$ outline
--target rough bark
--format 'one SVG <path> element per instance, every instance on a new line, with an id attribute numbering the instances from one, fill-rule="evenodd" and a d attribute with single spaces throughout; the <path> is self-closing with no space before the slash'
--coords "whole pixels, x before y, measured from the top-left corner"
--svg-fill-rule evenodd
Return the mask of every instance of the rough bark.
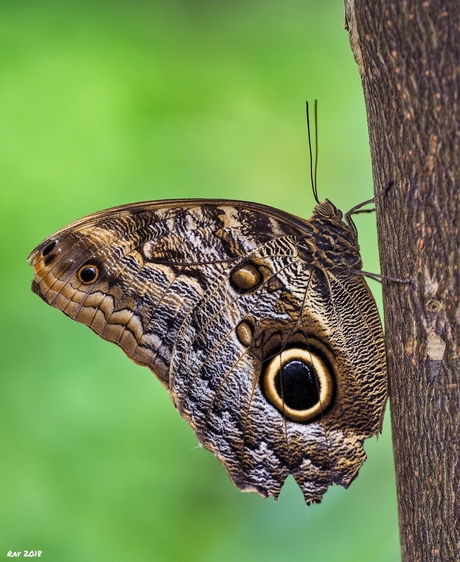
<path id="1" fill-rule="evenodd" d="M 450 562 L 460 560 L 460 472 L 459 456 L 460 404 L 460 251 L 460 161 L 460 0 L 345 0 L 346 22 L 352 48 L 361 76 L 367 109 L 375 192 L 387 191 L 376 203 L 382 273 L 394 277 L 414 279 L 412 286 L 384 280 L 384 304 L 393 435 L 402 554 L 403 561 Z"/>

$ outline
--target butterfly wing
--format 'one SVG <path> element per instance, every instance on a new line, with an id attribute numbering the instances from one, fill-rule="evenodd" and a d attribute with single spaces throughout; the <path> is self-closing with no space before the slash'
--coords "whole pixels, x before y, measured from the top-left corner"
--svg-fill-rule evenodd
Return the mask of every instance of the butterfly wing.
<path id="1" fill-rule="evenodd" d="M 331 272 L 311 260 L 300 247 L 305 239 L 315 237 L 309 222 L 259 204 L 223 201 L 184 200 L 134 204 L 96 213 L 62 229 L 40 244 L 28 258 L 36 271 L 32 289 L 49 304 L 92 329 L 103 338 L 118 344 L 133 361 L 149 367 L 167 388 L 177 409 L 194 429 L 201 443 L 217 455 L 238 487 L 277 497 L 286 477 L 292 473 L 303 490 L 306 501 L 319 501 L 332 481 L 347 486 L 355 476 L 365 458 L 362 440 L 379 431 L 386 397 L 386 381 L 383 337 L 375 304 L 362 276 L 340 268 Z"/>
<path id="2" fill-rule="evenodd" d="M 239 488 L 277 497 L 287 476 L 292 473 L 308 502 L 319 501 L 332 482 L 348 487 L 366 458 L 363 446 L 364 439 L 380 431 L 386 395 L 386 372 L 382 332 L 374 301 L 362 276 L 338 271 L 327 272 L 301 260 L 297 251 L 298 237 L 287 236 L 265 243 L 229 272 L 213 283 L 182 324 L 172 361 L 170 387 L 176 407 L 194 428 L 202 444 L 215 453 Z M 252 268 L 261 272 L 252 285 L 238 286 L 233 280 L 239 270 Z M 310 385 L 296 384 L 296 378 L 311 375 L 316 369 L 316 378 Z M 281 375 L 282 369 L 294 368 L 294 382 Z M 275 380 L 274 389 L 266 383 Z"/>

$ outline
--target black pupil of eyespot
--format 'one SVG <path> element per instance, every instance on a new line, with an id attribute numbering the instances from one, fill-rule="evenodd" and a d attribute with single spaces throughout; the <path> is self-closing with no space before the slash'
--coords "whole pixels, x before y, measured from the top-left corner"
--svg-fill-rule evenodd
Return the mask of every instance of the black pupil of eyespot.
<path id="1" fill-rule="evenodd" d="M 83 268 L 82 268 L 80 272 L 80 277 L 82 281 L 86 283 L 91 283 L 89 282 L 94 281 L 97 275 L 97 271 L 95 267 L 91 266 L 87 266 Z"/>
<path id="2" fill-rule="evenodd" d="M 51 252 L 57 244 L 57 240 L 50 242 L 43 250 L 42 253 L 43 256 L 45 256 Z"/>
<path id="3" fill-rule="evenodd" d="M 281 371 L 281 376 L 277 375 L 275 379 L 275 387 L 287 406 L 295 410 L 302 411 L 310 408 L 317 404 L 319 400 L 319 382 L 313 369 L 303 362 L 298 360 L 292 360 L 285 364 Z"/>

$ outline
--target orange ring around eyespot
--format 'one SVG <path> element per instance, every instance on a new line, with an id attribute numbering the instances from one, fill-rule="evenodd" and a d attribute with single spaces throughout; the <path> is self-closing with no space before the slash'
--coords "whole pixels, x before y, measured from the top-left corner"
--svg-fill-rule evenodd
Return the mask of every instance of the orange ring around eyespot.
<path id="1" fill-rule="evenodd" d="M 92 264 L 86 264 L 79 269 L 77 273 L 77 276 L 80 282 L 86 285 L 89 285 L 93 283 L 98 279 L 99 275 L 99 271 L 98 267 Z M 94 271 L 94 278 L 85 280 L 83 276 L 82 277 L 82 272 L 87 269 L 95 270 Z"/>

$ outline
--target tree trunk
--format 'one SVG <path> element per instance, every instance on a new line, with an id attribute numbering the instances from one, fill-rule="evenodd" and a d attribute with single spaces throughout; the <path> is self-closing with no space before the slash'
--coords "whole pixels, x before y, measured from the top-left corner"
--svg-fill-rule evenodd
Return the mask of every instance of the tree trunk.
<path id="1" fill-rule="evenodd" d="M 382 274 L 389 276 L 414 279 L 411 285 L 384 280 L 384 304 L 394 451 L 396 471 L 402 557 L 403 561 L 460 562 L 460 456 L 459 452 L 460 414 L 460 256 L 460 0 L 346 0 L 346 23 L 352 48 L 361 76 L 367 109 L 375 192 L 387 191 L 376 202 Z"/>

